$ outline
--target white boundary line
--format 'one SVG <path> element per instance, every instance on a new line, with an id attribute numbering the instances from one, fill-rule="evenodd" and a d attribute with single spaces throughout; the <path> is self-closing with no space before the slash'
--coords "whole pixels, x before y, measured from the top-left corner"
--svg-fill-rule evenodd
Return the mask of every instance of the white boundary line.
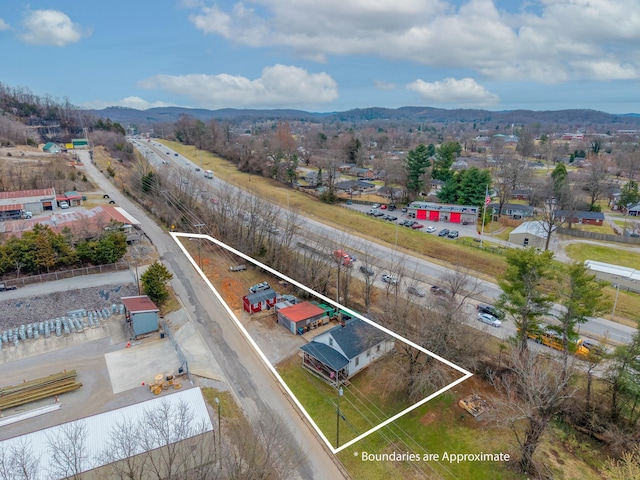
<path id="1" fill-rule="evenodd" d="M 245 254 L 208 235 L 177 232 L 169 232 L 174 240 L 193 266 L 221 303 L 240 331 L 254 349 L 264 364 L 280 383 L 309 422 L 331 451 L 336 454 L 422 405 L 474 375 L 462 368 L 386 328 L 379 325 L 363 316 L 316 292 L 302 284 L 259 262 Z M 386 420 L 355 438 L 337 448 L 332 445 L 268 359 L 254 340 L 200 268 L 195 260 L 189 253 L 184 245 L 179 241 L 180 237 L 205 239 L 254 264 L 274 275 L 286 281 L 336 307 L 341 309 L 397 339 L 440 361 L 463 374 L 463 376 L 450 384 Z"/>

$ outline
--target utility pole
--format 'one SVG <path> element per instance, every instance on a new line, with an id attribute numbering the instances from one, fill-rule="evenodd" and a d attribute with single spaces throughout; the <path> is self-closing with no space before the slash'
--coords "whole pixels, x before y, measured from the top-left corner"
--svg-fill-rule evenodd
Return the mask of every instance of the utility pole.
<path id="1" fill-rule="evenodd" d="M 337 433 L 336 442 L 336 448 L 338 448 L 340 444 L 339 439 L 339 435 L 340 415 L 341 417 L 340 408 L 340 397 L 343 396 L 343 388 L 339 387 L 338 391 L 337 404 L 336 428 L 336 435 Z"/>

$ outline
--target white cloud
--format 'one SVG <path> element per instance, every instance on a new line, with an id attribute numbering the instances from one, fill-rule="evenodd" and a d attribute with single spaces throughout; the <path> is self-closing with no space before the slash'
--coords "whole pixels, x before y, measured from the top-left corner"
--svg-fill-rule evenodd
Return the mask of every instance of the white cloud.
<path id="1" fill-rule="evenodd" d="M 261 107 L 280 108 L 321 105 L 332 101 L 338 97 L 336 82 L 326 73 L 310 73 L 304 69 L 295 66 L 276 65 L 264 68 L 260 78 L 253 80 L 244 77 L 225 74 L 211 75 L 195 74 L 176 76 L 158 75 L 139 82 L 140 87 L 150 89 L 161 89 L 175 94 L 189 97 L 197 104 L 207 108 L 238 107 Z"/>
<path id="2" fill-rule="evenodd" d="M 8 30 L 10 27 L 8 23 L 6 23 L 4 19 L 0 18 L 0 31 Z"/>
<path id="3" fill-rule="evenodd" d="M 72 22 L 70 18 L 63 12 L 56 10 L 34 10 L 27 13 L 22 23 L 23 31 L 20 38 L 27 43 L 35 45 L 51 45 L 61 47 L 78 41 L 89 33 L 83 33 L 80 27 Z"/>
<path id="4" fill-rule="evenodd" d="M 289 47 L 302 57 L 324 62 L 330 55 L 373 55 L 437 67 L 469 68 L 491 78 L 503 80 L 532 80 L 542 82 L 559 82 L 571 79 L 618 79 L 632 73 L 640 79 L 640 55 L 636 49 L 640 38 L 640 17 L 637 13 L 637 0 L 539 0 L 532 5 L 523 0 L 521 4 L 513 4 L 514 13 L 498 10 L 492 0 L 468 0 L 460 5 L 452 0 L 310 0 L 244 0 L 226 9 L 217 5 L 197 7 L 190 19 L 195 27 L 207 34 L 218 35 L 237 43 L 255 47 Z M 604 57 L 614 68 L 609 70 L 599 67 Z"/>
<path id="5" fill-rule="evenodd" d="M 396 88 L 395 84 L 380 80 L 376 80 L 374 83 L 376 88 L 380 89 L 381 90 L 392 90 Z"/>
<path id="6" fill-rule="evenodd" d="M 113 106 L 126 107 L 141 110 L 146 110 L 150 108 L 160 107 L 175 106 L 175 104 L 170 104 L 163 102 L 149 102 L 137 96 L 131 96 L 120 100 L 114 101 L 105 101 L 99 100 L 83 103 L 81 106 L 86 109 L 94 109 L 98 110 Z"/>
<path id="7" fill-rule="evenodd" d="M 443 80 L 429 83 L 419 79 L 407 85 L 407 89 L 417 92 L 423 100 L 432 103 L 453 105 L 460 106 L 472 106 L 477 107 L 493 105 L 499 103 L 499 97 L 491 93 L 483 87 L 470 78 L 464 78 L 459 80 L 452 78 L 447 78 Z"/>

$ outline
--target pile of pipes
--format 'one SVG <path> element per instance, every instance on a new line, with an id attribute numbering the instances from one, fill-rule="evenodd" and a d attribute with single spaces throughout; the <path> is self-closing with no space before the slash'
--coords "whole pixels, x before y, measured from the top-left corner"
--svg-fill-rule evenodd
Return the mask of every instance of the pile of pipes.
<path id="1" fill-rule="evenodd" d="M 77 373 L 75 370 L 71 370 L 51 375 L 19 384 L 14 386 L 0 387 L 0 411 L 12 407 L 21 405 L 75 390 L 81 387 L 82 383 L 76 381 Z"/>

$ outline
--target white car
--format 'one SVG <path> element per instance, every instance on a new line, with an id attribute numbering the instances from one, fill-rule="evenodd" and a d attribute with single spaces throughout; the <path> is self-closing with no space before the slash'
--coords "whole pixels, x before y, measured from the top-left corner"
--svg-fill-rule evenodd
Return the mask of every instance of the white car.
<path id="1" fill-rule="evenodd" d="M 477 319 L 482 322 L 492 326 L 495 327 L 501 327 L 502 323 L 501 321 L 491 315 L 485 313 L 481 313 L 477 315 Z"/>
<path id="2" fill-rule="evenodd" d="M 384 283 L 388 283 L 392 285 L 397 285 L 399 281 L 398 278 L 385 274 L 384 273 L 381 277 L 381 278 Z"/>
<path id="3" fill-rule="evenodd" d="M 425 231 L 429 233 L 432 233 L 436 231 L 436 228 L 433 226 L 428 226 Z"/>

